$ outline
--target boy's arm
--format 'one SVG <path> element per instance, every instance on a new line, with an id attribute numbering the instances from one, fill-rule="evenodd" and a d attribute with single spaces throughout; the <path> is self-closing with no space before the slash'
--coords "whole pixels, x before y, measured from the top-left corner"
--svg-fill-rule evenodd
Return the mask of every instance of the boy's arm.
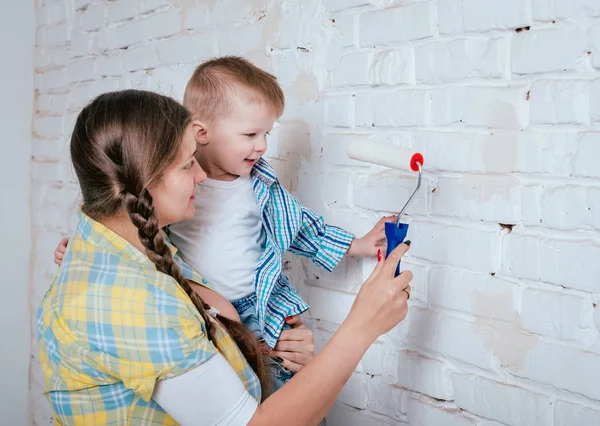
<path id="1" fill-rule="evenodd" d="M 294 254 L 311 258 L 315 264 L 330 272 L 331 272 L 347 252 L 355 238 L 354 235 L 338 227 L 325 224 L 323 217 L 310 209 L 302 206 L 302 221 L 299 232 L 288 250 Z"/>

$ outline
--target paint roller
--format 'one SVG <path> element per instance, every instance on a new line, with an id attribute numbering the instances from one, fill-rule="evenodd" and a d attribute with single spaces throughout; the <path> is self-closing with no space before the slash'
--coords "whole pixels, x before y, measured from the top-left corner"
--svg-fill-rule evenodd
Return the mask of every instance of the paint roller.
<path id="1" fill-rule="evenodd" d="M 417 186 L 399 213 L 395 223 L 385 223 L 385 232 L 387 244 L 386 257 L 399 245 L 403 243 L 408 232 L 409 224 L 399 222 L 402 216 L 413 200 L 421 185 L 422 167 L 424 163 L 424 158 L 422 154 L 409 149 L 374 143 L 362 140 L 350 140 L 347 153 L 349 157 L 353 159 L 400 170 L 418 173 L 417 182 Z M 400 261 L 396 271 L 396 277 L 400 272 Z"/>

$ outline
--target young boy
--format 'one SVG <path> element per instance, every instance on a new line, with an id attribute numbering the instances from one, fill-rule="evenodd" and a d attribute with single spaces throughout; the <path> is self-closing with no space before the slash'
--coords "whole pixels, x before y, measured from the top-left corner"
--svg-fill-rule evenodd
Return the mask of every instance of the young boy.
<path id="1" fill-rule="evenodd" d="M 209 177 L 198 185 L 195 201 L 196 211 L 194 218 L 169 226 L 168 235 L 189 265 L 202 274 L 215 290 L 232 302 L 242 320 L 271 349 L 275 347 L 282 331 L 288 327 L 286 320 L 309 309 L 282 271 L 283 256 L 286 251 L 310 258 L 317 265 L 330 272 L 344 256 L 376 256 L 378 242 L 384 238 L 384 221 L 396 219 L 392 217 L 382 219 L 371 232 L 358 239 L 344 230 L 324 223 L 322 216 L 303 206 L 281 185 L 269 163 L 262 157 L 267 148 L 267 136 L 284 109 L 284 95 L 274 76 L 260 69 L 244 59 L 236 57 L 222 57 L 201 64 L 195 71 L 187 85 L 184 96 L 184 104 L 193 115 L 193 129 L 198 145 L 197 160 Z M 274 391 L 291 378 L 293 373 L 283 366 L 283 358 L 273 357 Z M 288 367 L 294 360 L 286 360 Z"/>

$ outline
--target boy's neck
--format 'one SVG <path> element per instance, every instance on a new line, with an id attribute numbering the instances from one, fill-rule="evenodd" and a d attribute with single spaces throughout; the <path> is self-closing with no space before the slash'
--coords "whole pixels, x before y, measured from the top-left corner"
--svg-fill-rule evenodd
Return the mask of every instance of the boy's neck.
<path id="1" fill-rule="evenodd" d="M 231 174 L 222 170 L 213 164 L 204 157 L 197 154 L 196 159 L 200 166 L 206 173 L 208 178 L 213 180 L 222 181 L 233 181 L 240 177 L 237 175 Z"/>

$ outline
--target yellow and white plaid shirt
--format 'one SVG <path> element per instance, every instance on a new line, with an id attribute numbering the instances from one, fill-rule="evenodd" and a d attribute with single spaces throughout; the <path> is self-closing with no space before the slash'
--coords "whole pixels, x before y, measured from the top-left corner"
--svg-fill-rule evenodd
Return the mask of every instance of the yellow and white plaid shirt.
<path id="1" fill-rule="evenodd" d="M 218 351 L 205 335 L 205 324 L 187 295 L 170 276 L 157 271 L 153 263 L 135 247 L 109 229 L 80 212 L 80 221 L 77 233 L 70 241 L 62 264 L 38 311 L 37 326 L 41 363 L 44 373 L 47 392 L 58 425 L 173 425 L 177 423 L 151 398 L 156 382 L 179 375 L 194 368 L 211 358 Z M 217 324 L 217 340 L 219 348 L 253 397 L 260 402 L 261 394 L 259 380 L 229 335 Z M 184 275 L 193 281 L 206 285 L 202 277 L 181 260 L 173 246 L 169 244 Z"/>

